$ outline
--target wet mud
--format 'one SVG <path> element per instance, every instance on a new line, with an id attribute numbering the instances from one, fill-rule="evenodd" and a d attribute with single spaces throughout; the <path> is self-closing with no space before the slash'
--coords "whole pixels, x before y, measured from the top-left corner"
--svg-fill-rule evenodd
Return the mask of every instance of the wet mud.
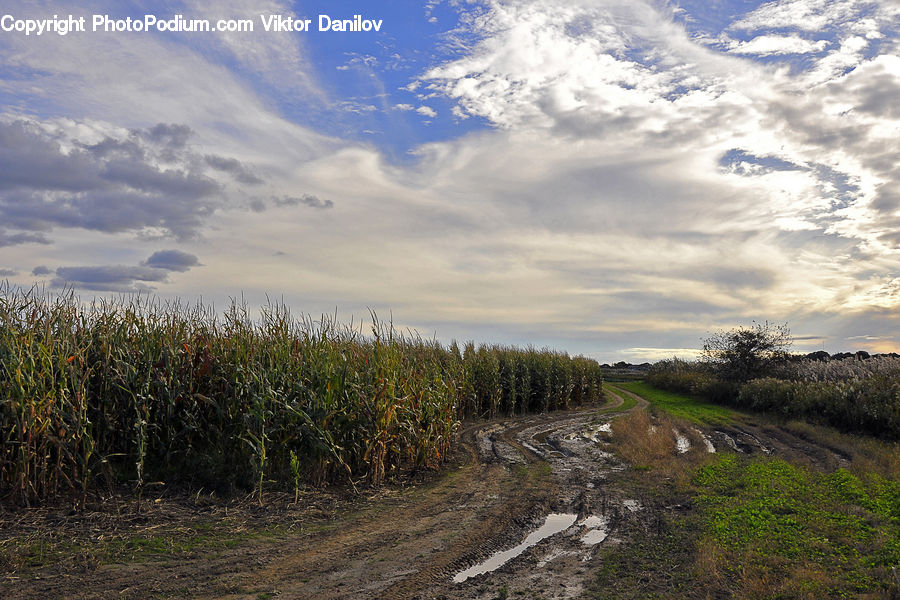
<path id="1" fill-rule="evenodd" d="M 460 452 L 445 474 L 421 485 L 384 494 L 367 505 L 279 536 L 278 540 L 263 540 L 187 560 L 103 565 L 87 572 L 5 583 L 5 598 L 144 598 L 148 596 L 210 598 L 420 599 L 492 599 L 502 595 L 554 599 L 579 598 L 599 564 L 600 549 L 627 542 L 627 531 L 653 520 L 656 508 L 649 499 L 631 497 L 617 486 L 615 474 L 629 467 L 613 453 L 610 422 L 624 398 L 610 391 L 606 405 L 570 411 L 467 424 L 461 433 Z M 687 452 L 692 442 L 709 452 L 730 450 L 742 453 L 799 457 L 815 466 L 839 465 L 848 460 L 838 452 L 771 425 L 736 424 L 725 427 L 676 431 L 680 450 Z M 643 410 L 648 404 L 640 398 L 633 410 Z"/>

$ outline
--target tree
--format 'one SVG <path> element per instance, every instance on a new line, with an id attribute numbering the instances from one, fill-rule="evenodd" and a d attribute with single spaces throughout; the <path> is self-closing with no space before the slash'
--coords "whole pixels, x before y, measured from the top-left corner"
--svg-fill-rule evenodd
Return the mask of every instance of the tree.
<path id="1" fill-rule="evenodd" d="M 716 332 L 704 342 L 703 355 L 706 360 L 712 363 L 721 378 L 727 381 L 743 382 L 763 375 L 770 366 L 787 358 L 789 350 L 793 343 L 793 339 L 786 324 L 782 325 L 771 324 L 767 321 L 763 324 L 755 322 L 749 327 L 740 327 L 727 331 Z"/>

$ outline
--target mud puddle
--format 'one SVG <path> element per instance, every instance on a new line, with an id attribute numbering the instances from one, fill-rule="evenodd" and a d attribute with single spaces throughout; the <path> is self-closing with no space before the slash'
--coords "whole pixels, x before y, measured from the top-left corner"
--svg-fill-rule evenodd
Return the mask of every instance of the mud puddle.
<path id="1" fill-rule="evenodd" d="M 577 515 L 568 513 L 552 513 L 547 516 L 543 525 L 538 529 L 528 535 L 523 542 L 510 549 L 497 552 L 484 561 L 456 574 L 453 578 L 454 583 L 461 583 L 469 578 L 487 573 L 496 570 L 511 560 L 521 555 L 524 551 L 549 537 L 564 531 L 573 525 L 577 519 Z"/>
<path id="2" fill-rule="evenodd" d="M 580 539 L 585 545 L 592 546 L 603 542 L 609 536 L 609 518 L 604 515 L 593 515 L 584 519 L 579 525 L 584 527 L 587 530 Z"/>

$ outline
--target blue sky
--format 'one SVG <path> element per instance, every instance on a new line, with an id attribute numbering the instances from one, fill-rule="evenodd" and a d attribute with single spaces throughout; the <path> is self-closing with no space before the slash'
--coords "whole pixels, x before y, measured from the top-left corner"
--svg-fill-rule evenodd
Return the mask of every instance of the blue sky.
<path id="1" fill-rule="evenodd" d="M 469 0 L 410 2 L 206 2 L 7 2 L 7 24 L 70 15 L 86 17 L 89 31 L 60 35 L 0 31 L 0 276 L 14 285 L 72 286 L 83 296 L 139 291 L 223 303 L 242 294 L 253 305 L 281 296 L 299 312 L 360 317 L 371 308 L 429 337 L 555 347 L 608 361 L 690 356 L 707 332 L 760 320 L 787 322 L 802 349 L 898 351 L 897 303 L 900 296 L 900 91 L 897 0 L 817 0 L 736 1 Z M 252 19 L 254 32 L 93 32 L 89 27 L 94 13 L 120 18 Z M 380 32 L 265 32 L 260 17 L 271 14 L 298 17 L 364 18 L 383 21 Z"/>

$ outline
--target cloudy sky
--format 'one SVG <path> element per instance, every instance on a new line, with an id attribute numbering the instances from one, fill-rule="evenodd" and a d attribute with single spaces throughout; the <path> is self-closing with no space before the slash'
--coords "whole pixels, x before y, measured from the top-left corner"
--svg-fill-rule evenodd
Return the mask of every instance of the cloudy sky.
<path id="1" fill-rule="evenodd" d="M 629 0 L 479 0 L 284 2 L 279 0 L 146 2 L 5 2 L 0 37 L 0 278 L 19 286 L 74 287 L 82 297 L 147 290 L 163 297 L 202 298 L 220 307 L 241 293 L 252 306 L 280 297 L 297 312 L 360 317 L 369 308 L 429 337 L 551 347 L 608 361 L 664 358 L 697 348 L 708 331 L 765 320 L 789 323 L 799 350 L 900 350 L 900 0 Z M 252 19 L 253 32 L 92 31 L 94 14 L 119 19 Z M 71 15 L 86 18 L 86 32 L 26 34 L 16 24 Z M 319 15 L 348 20 L 355 15 L 380 23 L 380 32 L 318 31 Z M 310 31 L 264 31 L 269 14 L 311 19 Z"/>

